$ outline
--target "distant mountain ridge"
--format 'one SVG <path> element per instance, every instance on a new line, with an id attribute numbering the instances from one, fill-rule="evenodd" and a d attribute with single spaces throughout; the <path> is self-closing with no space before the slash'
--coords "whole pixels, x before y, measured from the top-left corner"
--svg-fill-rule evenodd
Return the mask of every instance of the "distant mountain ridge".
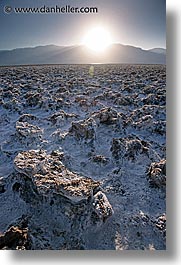
<path id="1" fill-rule="evenodd" d="M 166 64 L 166 50 L 161 48 L 156 48 L 149 50 L 144 50 L 140 48 L 132 46 L 119 44 L 111 44 L 105 52 L 99 53 L 94 52 L 82 45 L 72 46 L 61 46 L 51 45 L 41 46 L 26 48 L 19 48 L 11 50 L 0 50 L 0 66 L 15 65 L 20 65 L 43 64 L 79 64 L 102 63 L 110 63 L 114 64 L 118 63 L 137 64 Z"/>
<path id="2" fill-rule="evenodd" d="M 154 52 L 160 54 L 165 54 L 166 56 L 166 49 L 162 48 L 154 48 L 149 50 L 150 52 Z"/>

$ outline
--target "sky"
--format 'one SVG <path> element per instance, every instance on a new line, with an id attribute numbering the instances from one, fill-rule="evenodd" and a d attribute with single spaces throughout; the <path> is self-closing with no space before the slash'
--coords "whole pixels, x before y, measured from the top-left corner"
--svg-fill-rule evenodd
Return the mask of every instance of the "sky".
<path id="1" fill-rule="evenodd" d="M 166 0 L 62 0 L 0 0 L 0 50 L 13 49 L 23 47 L 32 47 L 42 45 L 54 44 L 57 45 L 77 45 L 81 44 L 84 37 L 91 29 L 97 26 L 101 26 L 110 32 L 113 42 L 135 46 L 145 49 L 149 49 L 157 47 L 166 48 Z M 75 7 L 98 7 L 98 13 L 94 14 L 29 14 L 18 14 L 13 11 L 9 14 L 4 12 L 4 6 L 19 7 L 40 7 L 44 5 L 48 7 L 69 5 Z"/>

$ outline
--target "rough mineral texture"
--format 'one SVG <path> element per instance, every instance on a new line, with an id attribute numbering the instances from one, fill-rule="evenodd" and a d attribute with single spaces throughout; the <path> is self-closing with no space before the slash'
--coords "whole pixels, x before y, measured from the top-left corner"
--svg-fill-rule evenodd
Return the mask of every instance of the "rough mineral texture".
<path id="1" fill-rule="evenodd" d="M 4 234 L 0 235 L 0 249 L 14 249 L 24 250 L 26 246 L 28 240 L 27 239 L 27 229 L 23 229 L 16 227 L 13 226 L 9 228 Z"/>
<path id="2" fill-rule="evenodd" d="M 82 177 L 68 170 L 62 163 L 57 153 L 53 153 L 49 155 L 46 155 L 45 151 L 37 150 L 30 150 L 30 151 L 19 153 L 16 157 L 14 161 L 15 168 L 18 172 L 23 174 L 30 178 L 39 192 L 43 194 L 52 193 L 63 195 L 63 196 L 69 198 L 73 202 L 84 200 L 93 199 L 93 196 L 99 187 L 100 183 L 89 178 Z"/>
<path id="3" fill-rule="evenodd" d="M 165 187 L 166 185 L 166 160 L 160 160 L 162 161 L 151 163 L 151 164 L 149 168 L 148 174 L 151 185 L 152 184 L 158 187 Z"/>
<path id="4" fill-rule="evenodd" d="M 38 65 L 11 67 L 0 67 L 0 249 L 39 250 L 49 249 L 58 250 L 166 250 L 166 93 L 166 65 L 106 65 Z"/>

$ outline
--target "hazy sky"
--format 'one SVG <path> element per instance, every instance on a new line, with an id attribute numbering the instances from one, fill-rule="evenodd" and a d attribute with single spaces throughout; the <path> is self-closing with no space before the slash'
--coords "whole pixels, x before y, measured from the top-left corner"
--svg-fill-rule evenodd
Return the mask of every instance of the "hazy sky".
<path id="1" fill-rule="evenodd" d="M 63 0 L 0 0 L 0 49 L 11 49 L 21 47 L 44 45 L 48 44 L 65 45 L 72 45 L 81 43 L 86 33 L 92 28 L 98 25 L 105 27 L 112 35 L 113 42 L 117 42 L 141 47 L 147 49 L 155 47 L 166 47 L 166 0 Z M 4 13 L 4 6 L 19 7 L 40 7 L 44 5 L 51 7 L 55 5 L 62 6 L 68 5 L 76 7 L 98 7 L 98 14 L 16 14 L 12 12 L 9 14 Z"/>

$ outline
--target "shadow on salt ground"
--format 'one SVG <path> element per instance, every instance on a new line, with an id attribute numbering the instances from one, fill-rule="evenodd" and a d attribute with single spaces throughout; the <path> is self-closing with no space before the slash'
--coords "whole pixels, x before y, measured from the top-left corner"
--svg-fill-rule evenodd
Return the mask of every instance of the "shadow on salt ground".
<path id="1" fill-rule="evenodd" d="M 178 229 L 177 206 L 178 202 L 174 200 L 175 196 L 173 196 L 176 192 L 178 185 L 178 178 L 176 170 L 178 162 L 174 156 L 177 149 L 178 129 L 178 124 L 176 123 L 178 112 L 177 110 L 178 106 L 178 86 L 177 75 L 175 67 L 177 65 L 178 43 L 177 39 L 178 27 L 178 13 L 168 12 L 167 15 L 167 175 L 169 176 L 167 179 L 167 251 L 123 251 L 71 251 L 10 251 L 11 260 L 15 263 L 30 261 L 35 262 L 35 261 L 44 263 L 53 261 L 60 262 L 64 261 L 81 262 L 89 263 L 94 261 L 103 262 L 122 261 L 127 260 L 131 261 L 142 260 L 148 261 L 148 259 L 160 261 L 175 260 L 177 259 L 179 253 L 178 248 L 178 234 L 176 230 Z M 177 178 L 173 177 L 177 176 Z"/>

